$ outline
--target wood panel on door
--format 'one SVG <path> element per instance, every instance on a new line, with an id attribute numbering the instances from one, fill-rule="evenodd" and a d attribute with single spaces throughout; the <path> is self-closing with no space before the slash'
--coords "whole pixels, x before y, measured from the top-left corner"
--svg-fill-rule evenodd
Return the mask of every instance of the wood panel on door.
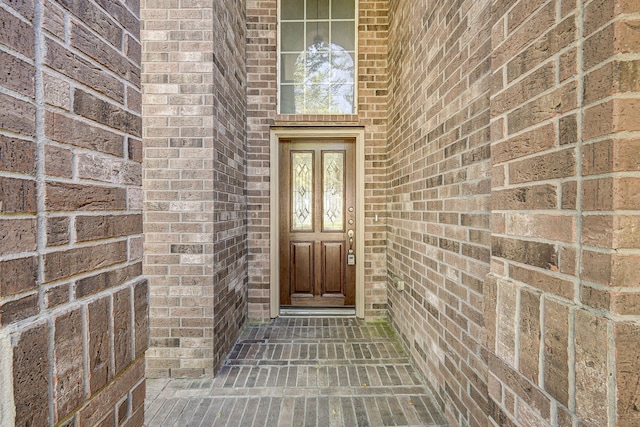
<path id="1" fill-rule="evenodd" d="M 280 301 L 282 305 L 303 306 L 355 306 L 355 263 L 348 262 L 349 254 L 355 254 L 355 238 L 352 233 L 356 230 L 355 191 L 355 140 L 311 139 L 301 140 L 280 140 L 280 201 L 279 212 L 280 248 Z"/>

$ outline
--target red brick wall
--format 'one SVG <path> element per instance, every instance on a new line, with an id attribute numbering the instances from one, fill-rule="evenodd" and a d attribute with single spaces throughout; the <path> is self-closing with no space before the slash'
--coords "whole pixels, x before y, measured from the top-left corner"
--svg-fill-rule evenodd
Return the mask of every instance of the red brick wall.
<path id="1" fill-rule="evenodd" d="M 435 390 L 452 425 L 485 425 L 487 408 L 486 355 L 481 344 L 483 329 L 483 281 L 489 271 L 490 251 L 490 171 L 489 126 L 491 2 L 485 1 L 409 2 L 391 0 L 389 40 L 388 192 L 389 210 L 387 257 L 390 318 L 402 337 L 413 358 Z M 400 281 L 405 283 L 404 291 L 398 291 L 395 286 Z"/>
<path id="2" fill-rule="evenodd" d="M 387 1 L 359 0 L 358 55 L 358 114 L 332 116 L 310 115 L 277 115 L 277 0 L 247 0 L 247 66 L 248 88 L 247 135 L 248 196 L 249 318 L 260 320 L 269 320 L 270 258 L 270 201 L 269 197 L 270 155 L 269 151 L 271 126 L 347 126 L 364 128 L 365 136 L 365 261 L 365 317 L 370 318 L 385 317 L 387 306 L 385 262 L 386 163 L 385 154 L 386 123 L 387 7 Z"/>
<path id="3" fill-rule="evenodd" d="M 151 347 L 147 359 L 147 375 L 154 377 L 196 377 L 213 374 L 221 364 L 233 345 L 247 315 L 246 156 L 246 133 L 245 10 L 244 2 L 230 2 L 190 0 L 147 0 L 142 6 L 144 138 L 145 240 L 145 274 L 149 277 L 151 297 Z"/>
<path id="4" fill-rule="evenodd" d="M 144 378 L 144 354 L 148 342 L 147 283 L 142 278 L 142 232 L 140 58 L 138 3 L 134 1 L 1 1 L 0 6 L 0 97 L 2 106 L 0 110 L 0 344 L 3 362 L 0 366 L 0 425 L 51 425 L 59 423 L 141 425 L 143 420 Z"/>

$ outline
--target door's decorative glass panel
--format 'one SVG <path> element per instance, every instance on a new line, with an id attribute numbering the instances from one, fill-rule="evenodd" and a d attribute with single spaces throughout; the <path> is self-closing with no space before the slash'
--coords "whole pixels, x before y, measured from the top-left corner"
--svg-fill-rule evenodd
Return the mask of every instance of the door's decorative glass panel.
<path id="1" fill-rule="evenodd" d="M 344 152 L 323 152 L 323 187 L 324 201 L 323 208 L 323 230 L 328 231 L 339 231 L 344 229 Z"/>
<path id="2" fill-rule="evenodd" d="M 292 229 L 295 231 L 308 231 L 313 229 L 313 202 L 314 198 L 313 191 L 313 153 L 307 152 L 292 152 L 292 184 L 291 189 L 292 193 L 291 197 L 292 203 Z"/>

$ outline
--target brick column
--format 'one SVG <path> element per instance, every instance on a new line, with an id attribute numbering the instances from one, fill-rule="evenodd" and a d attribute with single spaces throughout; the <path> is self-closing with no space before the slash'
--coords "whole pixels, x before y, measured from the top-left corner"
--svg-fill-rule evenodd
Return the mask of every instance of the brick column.
<path id="1" fill-rule="evenodd" d="M 270 275 L 269 239 L 270 223 L 269 191 L 270 175 L 270 156 L 269 151 L 270 125 L 274 123 L 277 103 L 277 0 L 246 0 L 247 14 L 247 125 L 247 155 L 248 179 L 247 191 L 248 207 L 248 240 L 249 318 L 266 322 L 270 317 L 269 303 Z"/>
<path id="2" fill-rule="evenodd" d="M 485 284 L 485 317 L 489 355 L 490 414 L 495 423 L 523 423 L 530 419 L 551 424 L 569 415 L 569 325 L 576 293 L 576 276 L 579 218 L 577 193 L 580 146 L 578 124 L 581 119 L 580 96 L 581 77 L 578 70 L 580 12 L 565 4 L 559 7 L 552 1 L 537 6 L 523 1 L 494 7 L 491 116 L 492 160 L 492 273 Z"/>
<path id="3" fill-rule="evenodd" d="M 485 320 L 490 361 L 489 383 L 491 416 L 496 425 L 539 423 L 543 425 L 636 425 L 640 419 L 633 376 L 638 374 L 637 357 L 632 349 L 640 334 L 638 305 L 640 248 L 637 229 L 639 144 L 634 140 L 637 132 L 637 80 L 638 34 L 633 13 L 639 12 L 637 2 L 600 0 L 580 2 L 516 2 L 494 5 L 495 24 L 492 35 L 492 150 L 493 172 L 492 207 L 492 273 L 485 285 Z"/>
<path id="4" fill-rule="evenodd" d="M 621 427 L 640 425 L 640 398 L 637 384 L 640 367 L 637 348 L 640 341 L 640 210 L 640 123 L 640 81 L 638 77 L 640 58 L 639 3 L 634 1 L 590 1 L 584 5 L 584 50 L 582 64 L 584 72 L 584 112 L 582 124 L 581 191 L 582 222 L 581 226 L 580 303 L 575 319 L 576 339 L 575 347 L 576 383 L 576 412 L 579 418 L 596 425 L 607 421 Z"/>
<path id="5" fill-rule="evenodd" d="M 0 86 L 0 326 L 0 425 L 8 425 L 142 425 L 144 414 L 144 353 L 147 347 L 147 283 L 142 278 L 142 236 L 140 51 L 138 8 L 136 1 L 1 1 L 0 6 Z"/>
<path id="6" fill-rule="evenodd" d="M 246 319 L 247 307 L 245 124 L 246 103 L 244 2 L 223 2 L 211 0 L 146 0 L 142 6 L 143 33 L 144 130 L 145 246 L 145 274 L 149 277 L 151 294 L 151 348 L 148 355 L 147 375 L 182 377 L 212 375 L 225 359 Z"/>

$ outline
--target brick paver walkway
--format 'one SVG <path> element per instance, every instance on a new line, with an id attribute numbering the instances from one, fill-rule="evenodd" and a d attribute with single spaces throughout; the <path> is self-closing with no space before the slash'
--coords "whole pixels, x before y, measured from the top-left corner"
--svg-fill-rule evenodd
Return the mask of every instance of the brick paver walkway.
<path id="1" fill-rule="evenodd" d="M 271 324 L 245 328 L 225 365 L 215 378 L 191 380 L 149 379 L 147 385 L 146 426 L 267 426 L 446 426 L 446 422 L 430 392 L 413 367 L 392 329 L 385 323 L 368 323 L 352 318 L 279 318 Z"/>

